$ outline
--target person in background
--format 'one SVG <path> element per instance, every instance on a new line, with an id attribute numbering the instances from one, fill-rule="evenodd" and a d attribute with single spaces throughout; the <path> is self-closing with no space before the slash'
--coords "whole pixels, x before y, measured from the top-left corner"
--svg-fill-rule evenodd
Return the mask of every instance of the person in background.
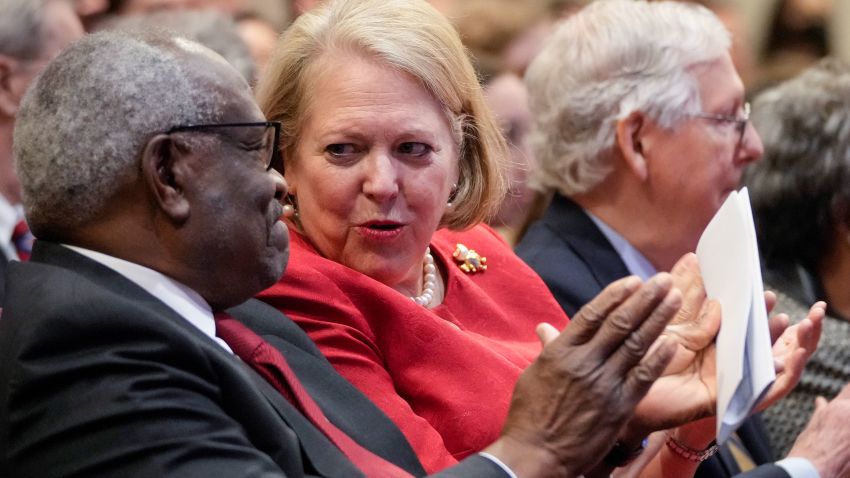
<path id="1" fill-rule="evenodd" d="M 31 83 L 43 68 L 67 45 L 84 34 L 82 25 L 69 0 L 1 0 L 0 5 L 0 306 L 2 305 L 4 289 L 2 278 L 8 260 L 27 259 L 32 245 L 32 238 L 23 216 L 20 186 L 14 166 L 12 146 L 13 131 L 21 99 Z"/>
<path id="2" fill-rule="evenodd" d="M 279 31 L 268 21 L 258 14 L 247 12 L 237 15 L 236 19 L 238 32 L 245 44 L 247 45 L 256 67 L 256 79 L 262 76 L 265 66 L 271 58 L 277 39 L 279 35 Z"/>
<path id="3" fill-rule="evenodd" d="M 147 13 L 140 13 L 113 17 L 101 23 L 98 29 L 141 30 L 161 28 L 174 32 L 187 39 L 197 42 L 214 51 L 227 60 L 250 84 L 254 83 L 257 76 L 257 70 L 249 47 L 242 39 L 237 22 L 227 14 L 212 9 L 192 10 L 178 9 L 174 10 L 158 10 Z"/>
<path id="4" fill-rule="evenodd" d="M 762 93 L 754 101 L 753 123 L 763 139 L 765 152 L 763 160 L 750 166 L 744 177 L 744 184 L 748 186 L 756 222 L 765 283 L 779 293 L 778 308 L 788 312 L 800 310 L 802 304 L 824 299 L 828 306 L 821 345 L 804 372 L 800 383 L 791 394 L 764 413 L 773 448 L 780 454 L 787 453 L 793 443 L 793 438 L 804 428 L 812 413 L 816 396 L 835 397 L 850 378 L 850 294 L 850 137 L 850 64 L 834 59 L 824 59 L 795 78 Z"/>
<path id="5" fill-rule="evenodd" d="M 397 423 L 429 470 L 439 469 L 484 448 L 502 429 L 515 381 L 540 351 L 533 333 L 535 323 L 544 320 L 562 329 L 568 320 L 545 286 L 492 229 L 481 222 L 500 206 L 505 190 L 506 145 L 486 105 L 476 74 L 451 23 L 425 2 L 413 0 L 334 0 L 299 17 L 282 37 L 272 61 L 256 92 L 266 117 L 283 122 L 281 139 L 293 233 L 292 260 L 287 277 L 258 296 L 286 313 L 308 332 L 331 363 Z M 711 413 L 714 393 L 704 374 L 714 363 L 697 358 L 712 353 L 719 317 L 713 313 L 693 327 L 684 327 L 682 359 L 658 381 L 603 466 L 620 466 L 638 450 L 648 431 L 673 427 Z M 807 352 L 801 352 L 790 364 L 774 393 L 781 397 L 793 385 Z M 698 284 L 693 302 L 683 307 L 682 321 L 693 326 L 704 297 Z M 802 328 L 790 331 L 788 338 L 804 348 L 816 344 L 816 334 L 803 333 L 800 341 L 795 331 L 815 329 L 809 321 Z M 689 255 L 672 277 L 699 278 Z"/>
<path id="6" fill-rule="evenodd" d="M 528 141 L 531 125 L 531 116 L 528 104 L 528 92 L 522 80 L 513 73 L 505 72 L 494 77 L 484 85 L 485 99 L 497 120 L 508 144 L 510 155 L 508 166 L 508 191 L 504 197 L 498 211 L 488 222 L 511 246 L 515 245 L 524 232 L 524 227 L 535 195 L 528 185 L 528 178 L 536 164 Z"/>
<path id="7" fill-rule="evenodd" d="M 78 41 L 51 63 L 23 100 L 14 139 L 25 207 L 38 240 L 30 262 L 12 264 L 7 272 L 10 286 L 0 325 L 0 476 L 75 476 L 380 477 L 403 478 L 425 474 L 402 435 L 378 409 L 338 375 L 301 330 L 281 314 L 249 297 L 278 279 L 287 264 L 288 236 L 279 200 L 288 190 L 277 169 L 279 124 L 265 121 L 246 82 L 224 59 L 197 43 L 163 33 L 125 34 L 104 31 Z M 579 476 L 606 452 L 651 384 L 675 355 L 675 342 L 658 337 L 683 298 L 662 278 L 643 285 L 632 278 L 612 287 L 563 334 L 541 325 L 544 352 L 521 378 L 503 435 L 485 450 L 438 476 L 484 478 Z M 564 365 L 580 359 L 595 372 L 591 376 Z M 245 365 L 260 354 L 267 359 L 261 367 Z M 246 322 L 270 337 L 268 342 L 247 327 Z M 562 400 L 566 392 L 579 395 L 575 400 Z M 616 323 L 593 312 L 618 317 Z"/>
<path id="8" fill-rule="evenodd" d="M 731 61 L 729 33 L 717 17 L 703 6 L 670 1 L 652 2 L 612 1 L 593 3 L 562 23 L 526 72 L 534 124 L 532 139 L 538 166 L 531 180 L 541 189 L 555 192 L 551 203 L 541 219 L 532 225 L 515 250 L 540 275 L 567 314 L 572 314 L 611 282 L 632 274 L 647 278 L 659 271 L 669 271 L 681 255 L 695 250 L 700 234 L 731 191 L 737 189 L 744 167 L 760 158 L 764 146 L 749 122 L 744 87 Z M 765 431 L 757 416 L 746 421 L 733 442 L 713 457 L 714 421 L 673 430 L 667 437 L 658 462 L 685 475 L 704 459 L 697 476 L 724 477 L 764 464 L 753 471 L 758 476 L 810 476 L 835 476 L 834 462 L 821 458 L 805 440 L 775 467 Z M 827 440 L 837 430 L 819 430 Z"/>

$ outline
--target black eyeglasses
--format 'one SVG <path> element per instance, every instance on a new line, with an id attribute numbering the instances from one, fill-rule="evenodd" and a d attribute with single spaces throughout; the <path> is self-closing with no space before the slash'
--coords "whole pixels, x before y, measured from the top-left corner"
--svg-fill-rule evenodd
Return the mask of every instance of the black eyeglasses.
<path id="1" fill-rule="evenodd" d="M 267 145 L 268 152 L 266 152 L 265 161 L 266 170 L 275 169 L 282 173 L 283 171 L 283 164 L 279 149 L 281 122 L 275 121 L 269 121 L 265 122 L 226 123 L 214 124 L 201 124 L 181 125 L 170 128 L 165 134 L 169 134 L 177 132 L 216 129 L 248 127 L 261 127 L 265 128 L 264 144 Z"/>
<path id="2" fill-rule="evenodd" d="M 736 146 L 738 149 L 742 146 L 744 137 L 746 132 L 747 124 L 750 118 L 750 103 L 746 102 L 743 106 L 743 116 L 741 117 L 730 115 L 699 113 L 692 115 L 695 117 L 715 121 L 730 123 L 734 123 L 737 129 L 738 135 L 738 140 Z"/>

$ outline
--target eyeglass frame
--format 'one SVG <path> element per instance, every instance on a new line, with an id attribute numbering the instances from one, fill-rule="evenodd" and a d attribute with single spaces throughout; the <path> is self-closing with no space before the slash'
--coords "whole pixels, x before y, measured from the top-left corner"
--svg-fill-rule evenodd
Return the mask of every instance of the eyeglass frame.
<path id="1" fill-rule="evenodd" d="M 283 174 L 283 163 L 279 148 L 280 134 L 282 123 L 279 121 L 266 121 L 264 122 L 221 123 L 211 124 L 199 124 L 177 125 L 167 130 L 164 134 L 169 134 L 186 131 L 196 131 L 205 129 L 209 129 L 233 127 L 258 127 L 262 126 L 266 128 L 271 127 L 274 129 L 273 147 L 266 170 L 267 171 L 274 169 Z"/>
<path id="2" fill-rule="evenodd" d="M 743 141 L 746 134 L 747 126 L 750 120 L 751 109 L 749 101 L 743 104 L 743 118 L 731 115 L 704 113 L 704 112 L 693 114 L 692 116 L 697 118 L 730 123 L 736 123 L 736 126 L 739 130 L 739 137 L 735 147 L 738 149 L 743 145 Z"/>

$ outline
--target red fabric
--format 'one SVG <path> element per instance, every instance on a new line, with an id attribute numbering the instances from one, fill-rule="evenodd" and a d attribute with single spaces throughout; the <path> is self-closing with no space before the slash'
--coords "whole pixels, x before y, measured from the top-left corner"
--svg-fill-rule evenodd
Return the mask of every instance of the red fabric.
<path id="1" fill-rule="evenodd" d="M 15 247 L 18 256 L 21 261 L 28 261 L 30 257 L 32 249 L 33 237 L 28 226 L 24 220 L 20 220 L 16 225 L 13 231 L 11 241 Z"/>
<path id="2" fill-rule="evenodd" d="M 369 478 L 413 478 L 410 474 L 395 465 L 373 453 L 360 445 L 329 421 L 322 411 L 305 389 L 281 353 L 248 328 L 225 313 L 216 313 L 216 334 L 230 346 L 234 353 L 238 356 L 279 391 L 334 444 Z"/>
<path id="3" fill-rule="evenodd" d="M 546 321 L 561 329 L 569 321 L 540 278 L 518 258 L 491 228 L 481 225 L 465 232 L 437 231 L 430 246 L 435 259 L 448 273 L 444 303 L 433 309 L 426 309 L 394 290 L 358 272 L 319 256 L 304 238 L 293 232 L 290 259 L 285 275 L 280 282 L 258 297 L 286 313 L 310 335 L 337 370 L 370 398 L 402 429 L 428 472 L 435 472 L 485 447 L 498 437 L 504 422 L 514 384 L 522 370 L 538 355 L 541 347 L 534 331 L 537 323 Z M 462 272 L 451 257 L 458 242 L 486 256 L 488 269 L 482 273 L 468 274 Z"/>

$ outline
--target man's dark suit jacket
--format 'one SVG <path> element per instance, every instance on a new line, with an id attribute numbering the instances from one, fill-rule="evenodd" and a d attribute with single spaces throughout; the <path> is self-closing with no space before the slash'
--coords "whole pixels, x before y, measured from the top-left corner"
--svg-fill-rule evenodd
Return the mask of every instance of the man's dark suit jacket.
<path id="1" fill-rule="evenodd" d="M 357 477 L 362 475 L 317 429 L 264 380 L 159 300 L 116 272 L 61 245 L 39 241 L 30 262 L 9 264 L 5 307 L 0 324 L 0 477 L 98 476 L 139 477 L 184 476 L 188 477 L 287 476 Z M 279 312 L 255 300 L 228 311 L 257 331 L 282 351 L 305 386 L 331 420 L 361 444 L 419 477 L 425 473 L 402 434 L 370 401 L 336 373 L 305 334 Z M 504 477 L 505 473 L 489 460 L 476 456 L 439 475 L 447 477 Z"/>
<path id="2" fill-rule="evenodd" d="M 616 250 L 582 208 L 566 197 L 556 194 L 542 218 L 531 226 L 516 248 L 517 254 L 539 274 L 568 315 L 572 316 L 584 305 L 611 283 L 630 274 Z M 737 433 L 757 464 L 763 464 L 773 461 L 767 436 L 759 416 L 754 416 L 747 420 Z M 728 477 L 737 474 L 739 469 L 727 448 L 722 448 L 717 456 L 703 463 L 697 472 L 696 477 Z M 781 468 L 773 465 L 764 465 L 742 475 L 749 478 L 764 477 L 788 477 L 787 473 Z"/>
<path id="3" fill-rule="evenodd" d="M 7 257 L 4 252 L 0 251 L 0 307 L 2 307 L 4 303 L 5 287 L 5 272 L 8 265 L 10 261 Z"/>

